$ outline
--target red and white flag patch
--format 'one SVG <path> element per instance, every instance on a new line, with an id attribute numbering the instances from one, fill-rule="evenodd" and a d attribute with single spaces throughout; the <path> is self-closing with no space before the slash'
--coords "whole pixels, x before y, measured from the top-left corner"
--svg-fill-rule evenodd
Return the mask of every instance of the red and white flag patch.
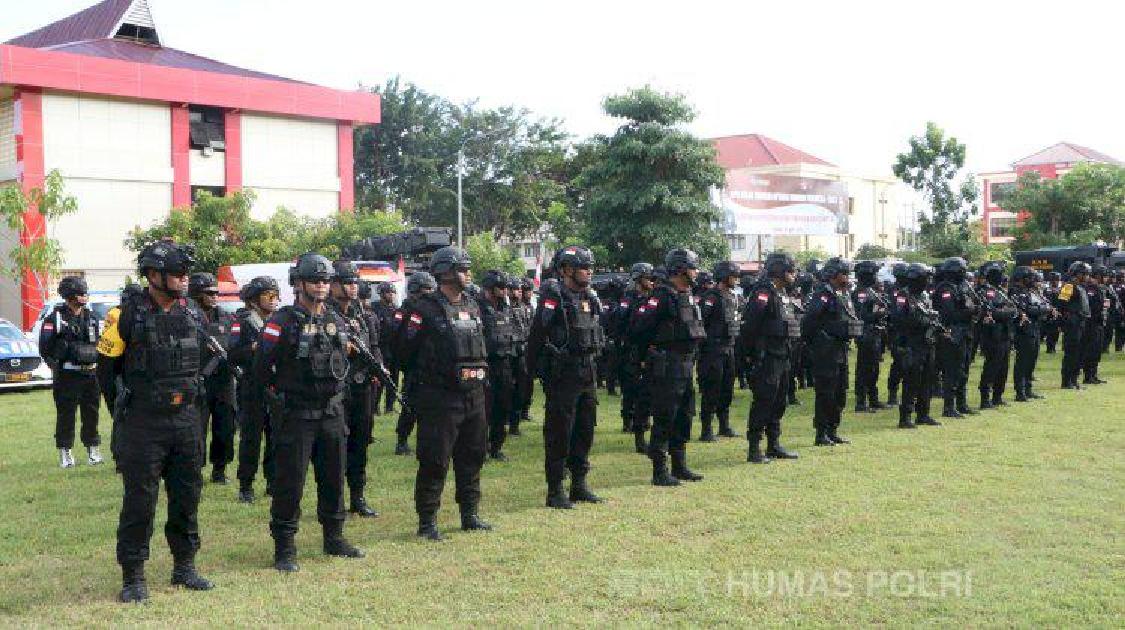
<path id="1" fill-rule="evenodd" d="M 266 326 L 263 331 L 263 335 L 270 337 L 276 340 L 280 337 L 281 328 L 274 322 L 269 322 Z"/>
<path id="2" fill-rule="evenodd" d="M 236 322 L 231 326 L 231 331 L 232 333 L 236 333 L 240 332 L 241 328 L 241 327 L 240 323 Z"/>
<path id="3" fill-rule="evenodd" d="M 628 301 L 622 300 L 618 305 L 622 308 L 628 308 L 629 304 Z"/>
<path id="4" fill-rule="evenodd" d="M 55 328 L 53 323 L 48 322 L 43 324 L 42 329 L 49 332 L 54 330 Z"/>
<path id="5" fill-rule="evenodd" d="M 941 294 L 942 299 L 951 299 L 952 296 L 950 291 L 945 291 Z"/>
<path id="6" fill-rule="evenodd" d="M 651 307 L 655 307 L 658 306 L 659 302 L 658 298 L 654 297 L 653 297 L 648 300 L 647 305 Z"/>
<path id="7" fill-rule="evenodd" d="M 898 296 L 896 300 L 898 304 L 906 304 L 907 300 L 905 296 Z"/>
<path id="8" fill-rule="evenodd" d="M 553 299 L 546 299 L 543 304 L 544 308 L 550 310 L 554 310 L 558 307 L 558 302 Z"/>
<path id="9" fill-rule="evenodd" d="M 761 302 L 769 302 L 769 293 L 764 291 L 757 293 L 757 299 Z"/>
<path id="10" fill-rule="evenodd" d="M 403 313 L 400 311 L 396 311 L 393 316 L 393 319 L 397 321 L 401 321 L 403 318 Z"/>
<path id="11" fill-rule="evenodd" d="M 409 324 L 411 328 L 417 328 L 421 326 L 423 320 L 419 313 L 411 313 L 409 320 Z"/>

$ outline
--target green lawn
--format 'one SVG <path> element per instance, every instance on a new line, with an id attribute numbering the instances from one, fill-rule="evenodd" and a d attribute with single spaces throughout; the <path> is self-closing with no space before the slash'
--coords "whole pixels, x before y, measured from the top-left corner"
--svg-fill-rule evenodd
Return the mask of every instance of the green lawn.
<path id="1" fill-rule="evenodd" d="M 113 556 L 121 487 L 110 466 L 56 469 L 50 393 L 0 395 L 0 626 L 275 624 L 547 625 L 732 624 L 1032 626 L 1119 626 L 1125 615 L 1125 435 L 1122 431 L 1125 358 L 1115 354 L 1104 363 L 1103 375 L 1113 383 L 1079 392 L 1060 392 L 1056 358 L 1047 355 L 1037 374 L 1045 402 L 1012 405 L 937 428 L 897 431 L 897 412 L 845 416 L 843 432 L 854 444 L 832 448 L 811 447 L 812 391 L 785 416 L 785 444 L 800 451 L 800 460 L 753 467 L 745 462 L 745 440 L 690 445 L 690 460 L 706 481 L 669 490 L 650 487 L 648 459 L 632 452 L 631 437 L 621 433 L 616 398 L 603 395 L 591 482 L 610 502 L 562 513 L 543 508 L 541 396 L 536 398 L 535 421 L 507 449 L 513 461 L 485 467 L 482 513 L 497 529 L 487 534 L 459 532 L 450 479 L 441 520 L 448 540 L 437 545 L 416 540 L 412 503 L 413 459 L 392 456 L 393 420 L 381 416 L 370 468 L 370 499 L 382 514 L 377 520 L 350 521 L 346 532 L 369 556 L 356 562 L 322 556 L 313 493 L 306 494 L 298 575 L 273 572 L 267 503 L 237 504 L 235 486 L 206 486 L 200 513 L 203 543 L 198 565 L 218 586 L 203 595 L 170 589 L 167 583 L 171 563 L 162 534 L 163 496 L 148 571 L 153 598 L 147 607 L 116 604 L 120 575 Z M 735 416 L 744 431 L 749 393 L 737 392 Z"/>

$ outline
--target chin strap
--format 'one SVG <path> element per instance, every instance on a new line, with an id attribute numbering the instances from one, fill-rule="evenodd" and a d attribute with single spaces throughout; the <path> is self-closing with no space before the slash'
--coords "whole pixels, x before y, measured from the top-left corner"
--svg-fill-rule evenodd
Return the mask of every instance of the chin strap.
<path id="1" fill-rule="evenodd" d="M 161 271 L 160 274 L 163 286 L 149 285 L 154 289 L 159 292 L 172 299 L 177 299 L 185 297 L 185 291 L 172 291 L 167 288 L 167 271 Z"/>

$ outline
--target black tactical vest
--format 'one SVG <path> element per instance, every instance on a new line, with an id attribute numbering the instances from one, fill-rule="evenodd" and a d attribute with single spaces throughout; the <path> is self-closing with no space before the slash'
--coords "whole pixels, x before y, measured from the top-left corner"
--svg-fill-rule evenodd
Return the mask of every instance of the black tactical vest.
<path id="1" fill-rule="evenodd" d="M 598 303 L 594 301 L 590 293 L 575 293 L 565 288 L 561 291 L 563 312 L 566 317 L 566 324 L 567 350 L 572 355 L 584 356 L 598 354 L 605 346 L 604 332 L 600 323 Z"/>
<path id="2" fill-rule="evenodd" d="M 516 355 L 516 343 L 518 323 L 516 321 L 515 309 L 502 304 L 498 308 L 482 300 L 480 307 L 489 359 L 496 359 L 508 358 Z"/>
<path id="3" fill-rule="evenodd" d="M 766 336 L 799 339 L 801 332 L 800 319 L 797 312 L 796 299 L 778 291 L 769 283 L 768 289 L 772 295 L 770 310 L 771 319 L 762 326 L 762 334 Z"/>
<path id="4" fill-rule="evenodd" d="M 167 313 L 145 296 L 133 301 L 133 315 L 124 365 L 124 380 L 135 404 L 142 409 L 159 412 L 172 412 L 181 410 L 193 403 L 198 393 L 198 380 L 201 363 L 200 340 L 194 317 L 184 302 L 178 300 Z"/>
<path id="5" fill-rule="evenodd" d="M 666 346 L 670 344 L 685 344 L 695 345 L 706 338 L 706 333 L 699 309 L 694 300 L 694 296 L 689 292 L 676 291 L 665 287 L 659 287 L 657 291 L 666 293 L 672 296 L 673 316 L 665 319 L 659 323 L 653 343 L 658 346 Z"/>
<path id="6" fill-rule="evenodd" d="M 98 354 L 96 348 L 96 344 L 99 337 L 98 323 L 91 311 L 85 307 L 79 315 L 73 315 L 65 304 L 61 304 L 56 309 L 57 315 L 66 325 L 56 327 L 56 333 L 66 341 L 69 348 L 69 356 L 66 361 L 85 366 L 96 364 Z"/>
<path id="7" fill-rule="evenodd" d="M 737 296 L 727 291 L 712 290 L 702 294 L 701 299 L 708 300 L 714 300 L 714 307 L 718 312 L 718 316 L 713 316 L 705 323 L 708 339 L 717 341 L 719 345 L 730 346 L 734 344 L 739 334 L 741 325 L 741 316 Z"/>
<path id="8" fill-rule="evenodd" d="M 295 400 L 287 400 L 286 405 L 319 407 L 324 401 L 342 391 L 344 378 L 348 375 L 349 363 L 346 353 L 347 342 L 344 324 L 329 307 L 320 315 L 312 315 L 302 309 L 287 305 L 278 312 L 286 317 L 286 323 L 281 334 L 286 336 L 289 352 L 295 351 L 295 355 L 282 357 L 278 360 L 276 381 L 278 389 L 293 396 Z"/>
<path id="9" fill-rule="evenodd" d="M 437 327 L 432 346 L 421 352 L 417 371 L 419 382 L 426 383 L 438 378 L 443 385 L 457 387 L 465 391 L 483 386 L 487 375 L 487 348 L 480 311 L 477 303 L 465 294 L 458 304 L 452 304 L 440 291 L 418 297 L 420 302 L 430 301 L 439 308 L 441 315 L 434 323 Z"/>

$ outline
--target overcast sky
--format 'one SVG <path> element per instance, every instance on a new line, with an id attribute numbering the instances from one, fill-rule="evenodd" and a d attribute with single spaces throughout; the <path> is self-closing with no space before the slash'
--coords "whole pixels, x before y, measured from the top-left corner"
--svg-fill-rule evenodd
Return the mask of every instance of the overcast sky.
<path id="1" fill-rule="evenodd" d="M 539 115 L 563 118 L 569 131 L 580 136 L 613 130 L 614 122 L 601 115 L 599 103 L 605 95 L 643 84 L 686 94 L 699 113 L 690 129 L 705 136 L 759 132 L 859 173 L 888 174 L 894 155 L 931 119 L 967 144 L 969 168 L 978 172 L 1007 168 L 1009 163 L 1059 141 L 1074 141 L 1125 160 L 1123 81 L 1125 2 L 1056 2 L 775 0 L 771 2 L 651 1 L 471 2 L 332 0 L 149 0 L 163 44 L 246 67 L 340 88 L 379 83 L 396 74 L 455 101 L 479 98 L 485 106 L 512 104 L 527 107 Z M 0 42 L 91 5 L 95 0 L 3 0 Z"/>

